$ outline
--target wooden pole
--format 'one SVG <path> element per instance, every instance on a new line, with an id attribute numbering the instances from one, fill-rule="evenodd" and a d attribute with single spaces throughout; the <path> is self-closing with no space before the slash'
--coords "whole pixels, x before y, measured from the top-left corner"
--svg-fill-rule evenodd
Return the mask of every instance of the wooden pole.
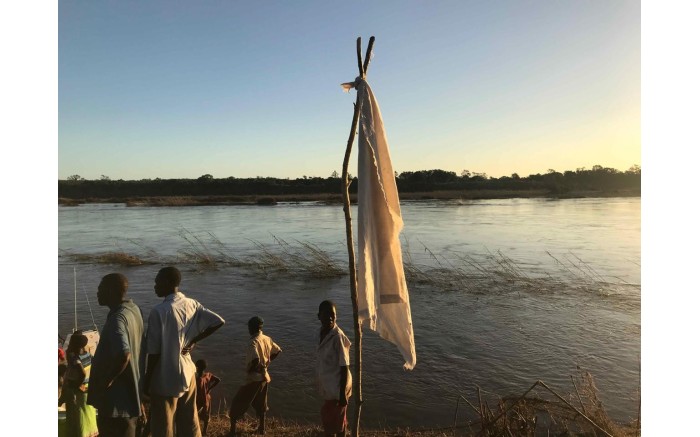
<path id="1" fill-rule="evenodd" d="M 351 296 L 353 308 L 353 314 L 355 338 L 355 374 L 353 380 L 353 389 L 355 401 L 355 410 L 352 436 L 359 437 L 359 425 L 363 400 L 362 395 L 362 335 L 361 324 L 359 320 L 358 307 L 357 278 L 350 206 L 349 187 L 351 183 L 348 176 L 348 169 L 350 156 L 358 125 L 360 109 L 359 93 L 354 106 L 354 111 L 352 123 L 343 164 L 341 187 L 343 198 L 343 207 L 345 215 L 347 248 L 348 250 Z M 366 52 L 364 66 L 362 61 L 361 44 L 361 38 L 357 37 L 357 57 L 359 77 L 365 78 L 375 38 L 372 35 Z"/>

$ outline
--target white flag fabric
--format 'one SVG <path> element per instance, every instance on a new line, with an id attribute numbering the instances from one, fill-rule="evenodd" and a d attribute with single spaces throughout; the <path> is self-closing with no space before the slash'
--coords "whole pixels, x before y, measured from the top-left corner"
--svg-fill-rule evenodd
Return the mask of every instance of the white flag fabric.
<path id="1" fill-rule="evenodd" d="M 398 194 L 386 136 L 379 106 L 368 83 L 359 77 L 353 85 L 357 88 L 360 111 L 358 134 L 358 253 L 357 259 L 359 320 L 368 322 L 371 329 L 398 347 L 405 361 L 404 369 L 412 370 L 416 363 L 415 345 L 408 291 L 404 273 L 399 235 L 403 227 Z"/>

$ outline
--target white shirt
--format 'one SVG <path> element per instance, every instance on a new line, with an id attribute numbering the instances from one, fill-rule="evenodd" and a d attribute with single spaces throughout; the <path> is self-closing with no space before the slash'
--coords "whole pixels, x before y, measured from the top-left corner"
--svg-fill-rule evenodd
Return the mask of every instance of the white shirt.
<path id="1" fill-rule="evenodd" d="M 271 379 L 267 369 L 270 363 L 270 356 L 281 352 L 281 348 L 268 336 L 264 335 L 261 330 L 256 336 L 251 337 L 247 351 L 246 358 L 246 382 L 250 382 L 261 381 L 270 382 Z M 264 373 L 260 373 L 254 370 L 253 372 L 247 372 L 251 362 L 256 358 L 264 367 Z"/>
<path id="2" fill-rule="evenodd" d="M 154 370 L 151 381 L 150 394 L 168 397 L 179 397 L 188 391 L 196 372 L 196 368 L 189 354 L 182 356 L 181 349 L 209 327 L 224 323 L 223 319 L 215 313 L 205 308 L 198 301 L 186 297 L 182 292 L 176 292 L 165 297 L 163 301 L 152 309 L 149 316 L 146 342 L 148 354 L 160 354 L 160 359 Z"/>
<path id="3" fill-rule="evenodd" d="M 324 400 L 337 400 L 339 395 L 339 390 L 341 374 L 340 368 L 344 366 L 349 368 L 350 362 L 349 352 L 351 343 L 347 337 L 336 324 L 332 330 L 326 335 L 317 347 L 317 374 L 319 385 L 319 392 Z M 345 391 L 347 397 L 351 397 L 352 385 L 352 376 L 348 370 L 348 376 Z"/>

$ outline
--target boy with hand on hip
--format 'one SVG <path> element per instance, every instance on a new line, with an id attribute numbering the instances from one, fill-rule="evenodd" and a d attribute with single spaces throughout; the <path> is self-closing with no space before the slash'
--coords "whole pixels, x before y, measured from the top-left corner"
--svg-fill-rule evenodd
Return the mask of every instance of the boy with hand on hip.
<path id="1" fill-rule="evenodd" d="M 336 324 L 336 310 L 335 305 L 332 301 L 326 300 L 319 305 L 318 318 L 321 323 L 317 353 L 317 368 L 320 393 L 324 401 L 321 411 L 321 416 L 325 435 L 340 437 L 345 435 L 347 424 L 346 411 L 352 388 L 352 377 L 349 370 L 350 359 L 349 354 L 351 343 L 345 334 Z"/>
<path id="2" fill-rule="evenodd" d="M 262 329 L 264 322 L 262 318 L 255 316 L 248 321 L 248 330 L 251 337 L 248 344 L 245 367 L 246 373 L 246 384 L 241 386 L 231 402 L 230 417 L 231 427 L 229 436 L 235 436 L 237 421 L 243 417 L 248 408 L 252 406 L 256 412 L 259 422 L 257 433 L 262 436 L 265 432 L 265 414 L 268 409 L 267 402 L 267 393 L 271 379 L 267 369 L 272 361 L 282 352 L 281 348 L 269 337 L 263 334 Z"/>

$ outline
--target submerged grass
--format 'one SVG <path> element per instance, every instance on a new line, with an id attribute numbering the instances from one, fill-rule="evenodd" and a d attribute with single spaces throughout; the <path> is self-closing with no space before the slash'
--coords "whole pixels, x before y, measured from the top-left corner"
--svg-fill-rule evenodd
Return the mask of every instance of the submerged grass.
<path id="1" fill-rule="evenodd" d="M 553 260 L 553 266 L 534 266 L 515 260 L 499 250 L 492 252 L 487 249 L 481 253 L 465 253 L 450 251 L 436 254 L 422 242 L 422 252 L 412 251 L 408 241 L 404 239 L 403 262 L 407 283 L 438 291 L 455 291 L 476 294 L 499 294 L 517 292 L 541 293 L 586 292 L 602 296 L 613 296 L 630 288 L 639 289 L 639 284 L 631 284 L 617 277 L 606 278 L 586 262 L 572 252 L 557 256 L 546 250 L 547 256 Z M 152 264 L 189 264 L 198 269 L 214 270 L 226 267 L 237 268 L 267 277 L 274 276 L 292 276 L 314 278 L 332 278 L 347 275 L 347 260 L 339 260 L 329 252 L 310 242 L 295 240 L 290 242 L 272 235 L 273 242 L 267 244 L 251 240 L 253 251 L 236 257 L 237 250 L 228 247 L 210 232 L 197 234 L 182 228 L 178 235 L 186 244 L 175 256 L 164 256 L 134 240 L 126 240 L 135 247 L 135 254 L 121 248 L 117 251 L 97 254 L 80 254 L 63 251 L 62 254 L 77 262 L 137 266 Z"/>
<path id="2" fill-rule="evenodd" d="M 158 263 L 156 261 L 142 258 L 136 255 L 129 254 L 122 252 L 106 252 L 99 254 L 72 254 L 68 253 L 67 256 L 76 261 L 81 262 L 101 264 L 110 264 L 126 266 L 140 266 Z"/>

